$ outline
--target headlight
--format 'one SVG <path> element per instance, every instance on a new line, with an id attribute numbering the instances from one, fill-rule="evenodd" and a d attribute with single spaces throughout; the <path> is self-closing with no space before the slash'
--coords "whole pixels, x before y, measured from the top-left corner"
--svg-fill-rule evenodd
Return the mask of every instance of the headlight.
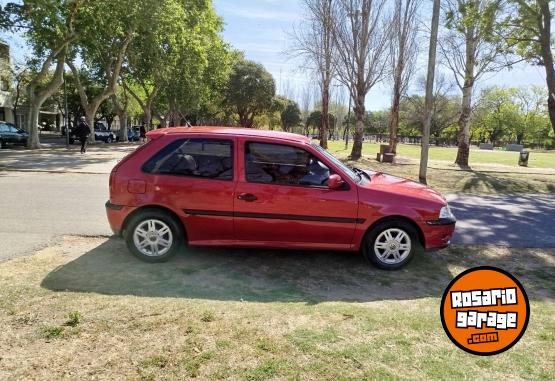
<path id="1" fill-rule="evenodd" d="M 442 207 L 440 211 L 439 218 L 442 219 L 455 219 L 455 217 L 450 208 L 449 205 L 445 205 L 447 206 Z"/>

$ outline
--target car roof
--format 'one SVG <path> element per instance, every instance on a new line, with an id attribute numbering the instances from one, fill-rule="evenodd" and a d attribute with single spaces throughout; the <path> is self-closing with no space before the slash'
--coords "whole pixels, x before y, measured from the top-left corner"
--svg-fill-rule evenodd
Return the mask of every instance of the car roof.
<path id="1" fill-rule="evenodd" d="M 197 126 L 193 127 L 178 127 L 162 128 L 151 131 L 147 133 L 147 136 L 154 137 L 155 135 L 194 134 L 196 133 L 201 134 L 208 134 L 229 135 L 240 136 L 263 137 L 273 138 L 281 140 L 286 140 L 306 143 L 310 143 L 310 138 L 297 134 L 285 132 L 262 130 L 250 128 L 232 127 Z"/>

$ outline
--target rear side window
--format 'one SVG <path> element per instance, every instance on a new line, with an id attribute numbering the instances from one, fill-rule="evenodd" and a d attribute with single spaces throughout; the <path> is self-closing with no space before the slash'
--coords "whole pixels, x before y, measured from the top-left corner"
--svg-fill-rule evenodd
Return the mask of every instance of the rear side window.
<path id="1" fill-rule="evenodd" d="M 232 141 L 228 140 L 206 139 L 180 139 L 170 143 L 144 164 L 142 168 L 146 173 L 186 176 L 191 176 L 222 180 L 232 180 L 233 176 L 233 166 Z"/>

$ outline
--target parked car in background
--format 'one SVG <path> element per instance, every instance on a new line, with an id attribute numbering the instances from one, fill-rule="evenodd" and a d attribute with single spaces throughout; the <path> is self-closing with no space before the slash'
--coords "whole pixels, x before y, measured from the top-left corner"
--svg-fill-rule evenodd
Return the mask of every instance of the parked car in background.
<path id="1" fill-rule="evenodd" d="M 117 141 L 116 134 L 110 130 L 102 123 L 96 122 L 94 127 L 95 139 L 97 141 L 102 141 L 106 143 L 111 143 Z M 75 136 L 75 129 L 71 129 L 70 144 L 72 144 L 77 140 Z"/>
<path id="2" fill-rule="evenodd" d="M 6 148 L 8 144 L 15 145 L 27 145 L 29 134 L 23 130 L 15 126 L 14 124 L 5 122 L 0 122 L 0 148 Z"/>
<path id="3" fill-rule="evenodd" d="M 449 245 L 456 223 L 445 198 L 437 192 L 419 183 L 378 172 L 349 167 L 306 137 L 289 133 L 221 127 L 155 129 L 147 134 L 149 141 L 117 164 L 112 171 L 109 180 L 110 198 L 106 205 L 109 223 L 114 233 L 123 235 L 130 251 L 140 259 L 150 262 L 162 262 L 176 254 L 183 241 L 195 246 L 214 246 L 361 251 L 365 258 L 382 269 L 398 269 L 410 261 L 419 246 L 432 251 Z"/>
<path id="4" fill-rule="evenodd" d="M 128 133 L 128 141 L 133 142 L 139 141 L 140 137 L 139 138 L 139 133 L 134 130 L 135 129 L 130 128 L 129 127 L 127 131 Z"/>

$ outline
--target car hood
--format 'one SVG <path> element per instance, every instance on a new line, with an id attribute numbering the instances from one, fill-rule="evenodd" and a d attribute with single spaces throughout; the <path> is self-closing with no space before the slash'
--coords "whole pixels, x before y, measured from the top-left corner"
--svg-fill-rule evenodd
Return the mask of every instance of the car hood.
<path id="1" fill-rule="evenodd" d="M 407 179 L 380 172 L 365 170 L 365 171 L 370 177 L 371 181 L 366 187 L 368 188 L 415 198 L 424 199 L 431 202 L 442 204 L 446 204 L 447 202 L 444 196 L 439 192 L 420 183 Z"/>

